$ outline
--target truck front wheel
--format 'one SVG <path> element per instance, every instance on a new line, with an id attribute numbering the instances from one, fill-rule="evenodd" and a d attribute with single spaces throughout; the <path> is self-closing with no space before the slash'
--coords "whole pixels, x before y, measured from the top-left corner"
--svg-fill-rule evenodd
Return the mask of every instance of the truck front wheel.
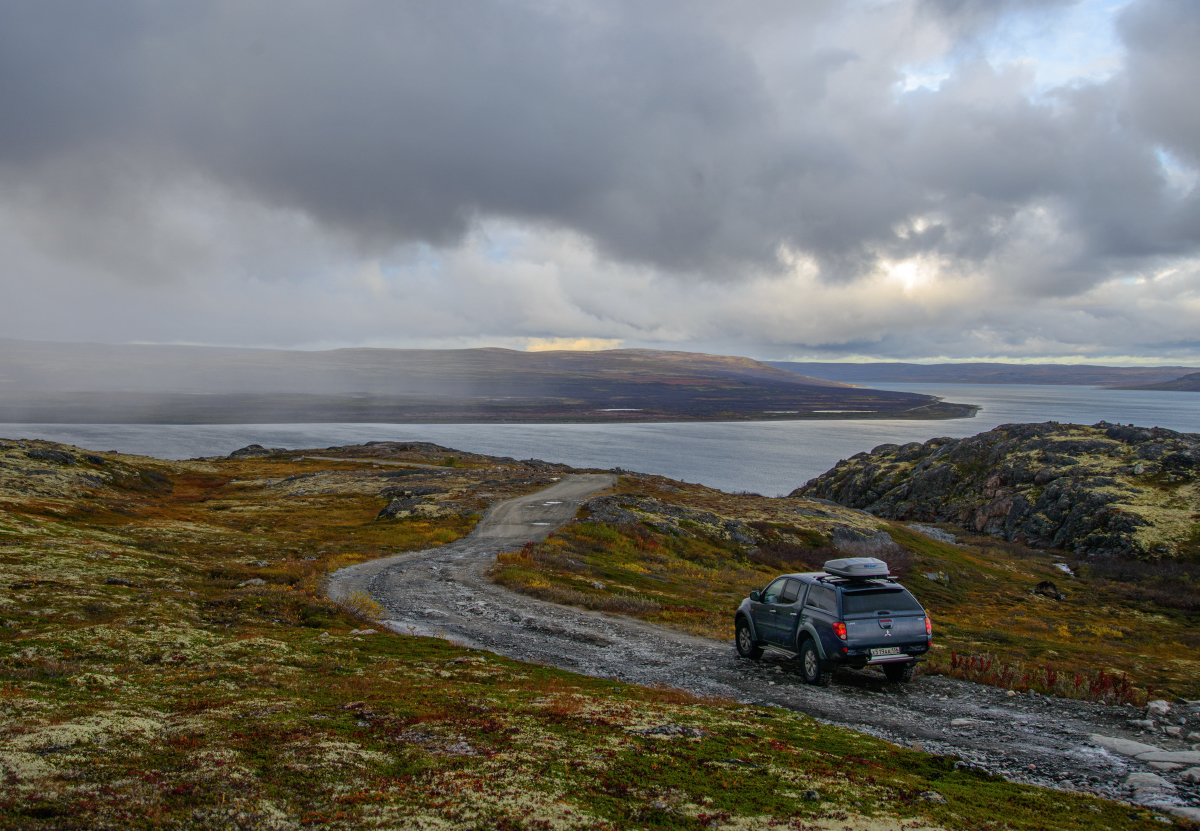
<path id="1" fill-rule="evenodd" d="M 736 647 L 739 654 L 744 658 L 755 660 L 760 659 L 763 654 L 763 649 L 757 646 L 747 621 L 743 618 L 739 618 L 736 624 Z"/>

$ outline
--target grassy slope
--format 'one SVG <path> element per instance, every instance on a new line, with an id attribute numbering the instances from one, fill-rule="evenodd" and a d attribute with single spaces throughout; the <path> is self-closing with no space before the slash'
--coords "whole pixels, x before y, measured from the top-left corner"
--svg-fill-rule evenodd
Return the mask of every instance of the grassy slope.
<path id="1" fill-rule="evenodd" d="M 940 759 L 796 716 L 583 677 L 468 651 L 438 639 L 351 634 L 362 622 L 311 593 L 315 576 L 337 564 L 456 538 L 469 528 L 472 501 L 536 487 L 527 470 L 460 471 L 459 512 L 392 523 L 372 522 L 379 505 L 366 464 L 295 462 L 273 459 L 184 464 L 106 455 L 104 465 L 33 463 L 11 446 L 0 451 L 0 768 L 0 828 L 255 827 L 697 828 L 725 823 L 731 827 L 896 828 L 898 818 L 954 828 L 1159 828 L 1147 812 L 1114 803 L 980 778 Z M 637 732 L 663 724 L 695 728 L 673 736 Z M 948 798 L 945 806 L 917 798 L 931 788 Z"/>
<path id="2" fill-rule="evenodd" d="M 906 584 L 930 611 L 935 624 L 935 651 L 925 669 L 1019 689 L 1031 688 L 1075 697 L 1144 700 L 1147 694 L 1200 697 L 1200 590 L 1188 575 L 1156 577 L 1142 584 L 1115 582 L 1076 564 L 1079 576 L 1072 579 L 1055 567 L 1053 555 L 986 537 L 964 537 L 962 546 L 938 542 L 899 523 L 880 523 L 862 514 L 799 500 L 728 494 L 693 485 L 675 486 L 655 477 L 622 477 L 622 490 L 644 507 L 654 505 L 646 498 L 708 511 L 723 517 L 750 517 L 759 540 L 752 546 L 721 537 L 719 526 L 680 522 L 677 530 L 665 522 L 669 510 L 635 512 L 643 520 L 638 526 L 597 523 L 585 517 L 540 545 L 500 559 L 494 578 L 515 589 L 553 600 L 631 614 L 697 634 L 732 638 L 732 612 L 743 597 L 781 572 L 819 569 L 823 560 L 844 555 L 821 544 L 835 524 L 884 527 L 905 550 L 881 555 L 899 565 Z M 1032 591 L 1043 580 L 1053 581 L 1068 597 L 1059 602 Z M 831 516 L 817 519 L 796 512 L 815 509 Z"/>

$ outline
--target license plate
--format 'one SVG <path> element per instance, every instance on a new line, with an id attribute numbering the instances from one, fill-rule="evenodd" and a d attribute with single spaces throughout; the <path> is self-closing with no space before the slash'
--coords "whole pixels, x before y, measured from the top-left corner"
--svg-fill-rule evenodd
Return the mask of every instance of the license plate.
<path id="1" fill-rule="evenodd" d="M 885 647 L 883 648 L 876 648 L 870 649 L 870 653 L 871 657 L 875 657 L 900 654 L 901 650 L 900 647 Z"/>

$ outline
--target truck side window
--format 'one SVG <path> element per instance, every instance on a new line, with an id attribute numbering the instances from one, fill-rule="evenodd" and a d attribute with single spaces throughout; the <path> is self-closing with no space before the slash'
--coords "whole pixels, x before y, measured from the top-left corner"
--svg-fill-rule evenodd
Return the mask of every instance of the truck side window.
<path id="1" fill-rule="evenodd" d="M 809 590 L 805 604 L 806 607 L 820 608 L 818 600 L 822 587 L 817 585 L 812 585 Z"/>
<path id="2" fill-rule="evenodd" d="M 789 579 L 781 595 L 781 602 L 787 604 L 795 603 L 798 597 L 801 583 L 797 580 Z"/>
<path id="3" fill-rule="evenodd" d="M 805 606 L 816 608 L 826 612 L 836 613 L 836 596 L 834 590 L 826 586 L 814 585 L 810 589 Z"/>
<path id="4" fill-rule="evenodd" d="M 781 594 L 785 587 L 787 582 L 786 578 L 778 578 L 769 585 L 767 589 L 763 592 L 761 600 L 764 603 L 779 603 Z"/>

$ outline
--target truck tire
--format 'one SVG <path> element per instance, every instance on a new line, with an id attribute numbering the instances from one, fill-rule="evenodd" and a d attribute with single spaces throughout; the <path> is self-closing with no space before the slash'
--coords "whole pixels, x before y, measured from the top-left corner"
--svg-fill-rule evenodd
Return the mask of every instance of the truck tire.
<path id="1" fill-rule="evenodd" d="M 834 670 L 825 662 L 821 660 L 816 646 L 811 638 L 806 638 L 801 645 L 799 657 L 801 672 L 805 682 L 812 685 L 824 687 L 830 685 Z"/>
<path id="2" fill-rule="evenodd" d="M 895 683 L 907 683 L 913 680 L 915 669 L 915 663 L 904 663 L 884 664 L 883 669 L 887 681 Z"/>
<path id="3" fill-rule="evenodd" d="M 735 628 L 736 632 L 735 639 L 737 651 L 742 657 L 752 660 L 759 660 L 763 654 L 763 649 L 756 644 L 748 623 L 744 618 L 738 618 Z"/>

